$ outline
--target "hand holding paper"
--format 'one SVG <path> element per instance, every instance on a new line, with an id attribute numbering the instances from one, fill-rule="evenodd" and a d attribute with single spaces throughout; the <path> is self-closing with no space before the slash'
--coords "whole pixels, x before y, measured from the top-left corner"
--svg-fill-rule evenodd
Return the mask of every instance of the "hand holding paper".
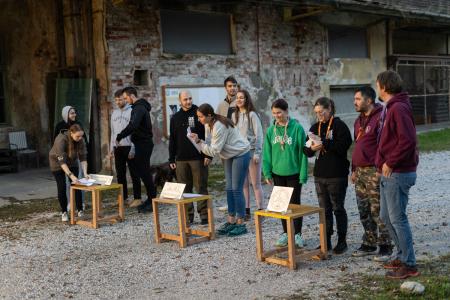
<path id="1" fill-rule="evenodd" d="M 201 152 L 201 145 L 197 143 L 198 137 L 198 135 L 194 133 L 192 133 L 190 127 L 188 127 L 187 130 L 187 137 L 198 151 L 200 154 Z"/>

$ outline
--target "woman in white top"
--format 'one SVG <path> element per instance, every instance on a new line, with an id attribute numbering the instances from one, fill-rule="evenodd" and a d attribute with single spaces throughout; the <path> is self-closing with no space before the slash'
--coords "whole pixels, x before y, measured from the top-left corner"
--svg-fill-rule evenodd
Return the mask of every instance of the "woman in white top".
<path id="1" fill-rule="evenodd" d="M 197 113 L 198 119 L 205 127 L 205 141 L 199 139 L 197 135 L 192 132 L 191 136 L 196 142 L 200 144 L 202 152 L 211 157 L 218 156 L 223 160 L 225 172 L 228 210 L 228 221 L 219 228 L 218 234 L 231 236 L 235 236 L 247 233 L 246 227 L 244 223 L 245 211 L 245 201 L 243 195 L 243 187 L 250 160 L 250 145 L 247 139 L 243 138 L 237 129 L 229 119 L 215 113 L 213 108 L 208 104 L 203 104 L 198 107 Z"/>
<path id="2" fill-rule="evenodd" d="M 257 209 L 259 210 L 263 208 L 263 192 L 261 184 L 261 156 L 263 140 L 263 131 L 261 122 L 256 112 L 249 93 L 245 90 L 241 90 L 237 92 L 236 99 L 236 106 L 238 110 L 232 114 L 232 120 L 240 132 L 242 136 L 248 140 L 250 144 L 251 158 L 249 166 L 249 170 L 244 185 L 243 191 L 246 203 L 246 219 L 250 219 L 250 180 L 255 197 Z"/>

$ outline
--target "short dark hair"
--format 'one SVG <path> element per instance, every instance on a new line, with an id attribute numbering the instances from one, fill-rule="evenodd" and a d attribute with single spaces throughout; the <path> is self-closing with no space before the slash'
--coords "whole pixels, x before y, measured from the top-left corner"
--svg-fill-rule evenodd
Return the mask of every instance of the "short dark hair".
<path id="1" fill-rule="evenodd" d="M 376 97 L 376 93 L 374 89 L 372 87 L 368 86 L 363 86 L 361 87 L 360 87 L 355 90 L 355 94 L 358 92 L 360 92 L 362 96 L 365 100 L 371 99 L 373 104 L 374 102 L 375 104 Z"/>
<path id="2" fill-rule="evenodd" d="M 387 70 L 378 74 L 377 79 L 379 86 L 385 90 L 385 92 L 392 95 L 397 94 L 403 91 L 403 81 L 399 74 L 396 72 L 391 70 Z"/>
<path id="3" fill-rule="evenodd" d="M 333 100 L 327 97 L 321 97 L 317 99 L 314 105 L 314 107 L 319 106 L 319 105 L 326 109 L 330 109 L 331 110 L 331 114 L 334 115 L 335 113 L 335 105 Z"/>
<path id="4" fill-rule="evenodd" d="M 117 90 L 114 94 L 114 98 L 119 98 L 121 97 L 123 93 L 123 89 L 121 89 Z"/>
<path id="5" fill-rule="evenodd" d="M 278 108 L 284 111 L 287 111 L 288 109 L 288 104 L 286 100 L 280 98 L 274 101 L 271 106 L 271 109 L 276 108 Z"/>
<path id="6" fill-rule="evenodd" d="M 232 82 L 232 83 L 237 85 L 237 80 L 232 76 L 228 76 L 224 81 L 224 86 L 226 86 L 227 82 Z"/>
<path id="7" fill-rule="evenodd" d="M 124 93 L 128 95 L 128 96 L 133 95 L 136 97 L 137 97 L 137 90 L 136 88 L 132 86 L 127 86 L 129 87 L 125 87 L 122 91 L 122 95 Z"/>

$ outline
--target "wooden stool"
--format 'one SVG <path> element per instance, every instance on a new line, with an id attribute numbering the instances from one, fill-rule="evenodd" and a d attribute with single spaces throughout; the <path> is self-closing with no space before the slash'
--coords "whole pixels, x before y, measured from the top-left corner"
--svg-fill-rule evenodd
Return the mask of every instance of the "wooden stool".
<path id="1" fill-rule="evenodd" d="M 325 215 L 324 209 L 316 207 L 305 205 L 289 204 L 289 212 L 285 214 L 261 210 L 255 212 L 256 245 L 257 251 L 257 256 L 258 260 L 281 265 L 286 266 L 293 270 L 297 267 L 296 260 L 297 256 L 302 257 L 315 256 L 320 259 L 326 259 L 327 257 L 326 230 Z M 320 244 L 321 248 L 320 250 L 302 251 L 301 255 L 297 255 L 295 247 L 295 242 L 294 238 L 295 234 L 294 225 L 294 219 L 309 215 L 319 213 Z M 286 220 L 287 226 L 288 246 L 263 252 L 263 243 L 261 223 L 261 217 L 268 217 Z M 284 252 L 288 252 L 288 258 L 286 259 L 276 257 L 275 255 Z"/>
<path id="2" fill-rule="evenodd" d="M 124 211 L 123 192 L 123 188 L 122 184 L 113 184 L 109 185 L 93 185 L 89 186 L 77 185 L 71 185 L 70 192 L 70 224 L 73 225 L 77 224 L 89 227 L 95 229 L 99 227 L 99 222 L 106 221 L 113 223 L 124 220 Z M 75 217 L 75 190 L 87 191 L 92 193 L 92 221 L 77 220 L 77 217 Z M 109 216 L 99 217 L 99 213 L 101 212 L 101 196 L 100 192 L 107 190 L 117 190 L 118 192 L 117 201 L 118 199 L 118 214 Z"/>
<path id="3" fill-rule="evenodd" d="M 157 243 L 161 243 L 162 239 L 178 241 L 181 248 L 183 248 L 189 245 L 208 240 L 213 240 L 215 237 L 215 233 L 213 211 L 211 198 L 208 194 L 193 198 L 184 198 L 180 200 L 158 198 L 154 198 L 152 202 L 153 206 L 153 211 L 155 231 L 155 239 Z M 208 231 L 190 229 L 187 223 L 185 204 L 197 202 L 207 200 L 208 224 Z M 161 233 L 160 228 L 158 203 L 173 204 L 177 205 L 178 217 L 179 235 L 168 234 L 166 233 Z M 196 238 L 192 237 L 192 235 L 197 235 L 202 237 Z"/>

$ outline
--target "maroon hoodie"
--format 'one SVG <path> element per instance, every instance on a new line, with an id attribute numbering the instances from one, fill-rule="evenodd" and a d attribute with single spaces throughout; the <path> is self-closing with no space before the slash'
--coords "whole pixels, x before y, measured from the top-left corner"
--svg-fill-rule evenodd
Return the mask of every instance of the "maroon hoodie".
<path id="1" fill-rule="evenodd" d="M 354 126 L 354 134 L 355 144 L 352 156 L 352 171 L 354 171 L 356 167 L 362 167 L 375 166 L 375 160 L 377 149 L 377 138 L 380 116 L 383 108 L 381 104 L 376 103 L 369 116 L 365 116 L 362 112 L 360 115 L 355 121 Z"/>
<path id="2" fill-rule="evenodd" d="M 403 92 L 393 96 L 386 104 L 386 115 L 384 125 L 381 130 L 379 143 L 375 163 L 378 170 L 381 171 L 383 164 L 386 163 L 393 171 L 398 173 L 415 172 L 419 161 L 416 136 L 416 131 L 412 113 L 412 107 L 410 103 L 408 94 Z"/>

